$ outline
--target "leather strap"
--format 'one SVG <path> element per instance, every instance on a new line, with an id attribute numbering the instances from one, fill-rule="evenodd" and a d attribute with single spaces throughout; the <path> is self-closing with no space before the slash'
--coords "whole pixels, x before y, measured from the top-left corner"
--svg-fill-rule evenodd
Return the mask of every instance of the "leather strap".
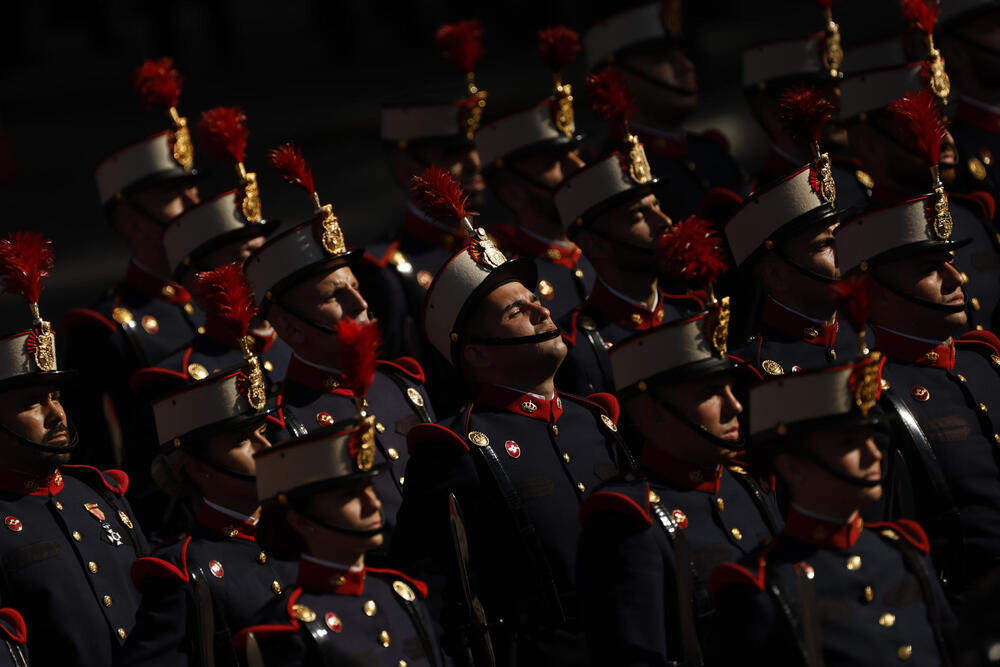
<path id="1" fill-rule="evenodd" d="M 383 371 L 383 375 L 389 378 L 399 389 L 405 397 L 410 386 L 397 370 L 390 368 L 381 367 L 379 370 Z M 426 400 L 424 405 L 418 405 L 412 401 L 407 396 L 407 402 L 422 421 L 426 423 L 433 421 L 430 416 L 426 408 Z"/>
<path id="2" fill-rule="evenodd" d="M 778 522 L 766 501 L 763 492 L 755 480 L 749 475 L 745 473 L 736 471 L 731 468 L 726 468 L 751 496 L 754 500 L 768 528 L 772 535 L 777 535 L 781 532 Z"/>
<path id="3" fill-rule="evenodd" d="M 435 651 L 422 616 L 418 607 L 415 601 L 410 601 L 397 594 L 396 597 L 400 604 L 408 614 L 415 629 L 428 661 L 432 667 L 437 667 L 438 663 L 438 657 Z"/>
<path id="4" fill-rule="evenodd" d="M 203 570 L 199 568 L 191 574 L 191 581 L 193 592 L 195 611 L 195 625 L 197 632 L 197 653 L 200 659 L 200 664 L 204 667 L 215 667 L 215 618 L 214 607 L 211 592 Z"/>
<path id="5" fill-rule="evenodd" d="M 578 328 L 583 330 L 591 346 L 593 351 L 606 388 L 613 391 L 615 387 L 613 371 L 605 342 L 599 331 L 595 328 L 591 329 L 580 327 L 578 322 Z"/>
<path id="6" fill-rule="evenodd" d="M 118 323 L 132 353 L 136 368 L 144 368 L 150 366 L 151 362 L 147 353 L 140 334 L 138 325 L 132 317 L 126 321 Z"/>
<path id="7" fill-rule="evenodd" d="M 331 634 L 323 621 L 317 617 L 310 621 L 304 621 L 299 619 L 300 626 L 303 628 L 314 646 L 316 654 L 320 659 L 322 667 L 336 667 L 338 664 L 338 659 L 343 659 L 334 654 L 332 643 L 330 639 Z"/>
<path id="8" fill-rule="evenodd" d="M 285 408 L 283 408 L 283 413 L 286 427 L 293 437 L 301 437 L 309 433 L 300 420 L 294 415 L 292 411 Z"/>
<path id="9" fill-rule="evenodd" d="M 809 631 L 805 628 L 801 614 L 794 609 L 801 608 L 801 602 L 799 596 L 793 594 L 774 572 L 770 565 L 766 565 L 765 576 L 768 591 L 777 604 L 788 625 L 797 647 L 802 663 L 806 667 L 822 667 L 823 664 L 821 654 L 817 655 L 811 648 L 814 642 L 807 638 Z M 796 586 L 796 591 L 801 592 L 801 586 Z"/>

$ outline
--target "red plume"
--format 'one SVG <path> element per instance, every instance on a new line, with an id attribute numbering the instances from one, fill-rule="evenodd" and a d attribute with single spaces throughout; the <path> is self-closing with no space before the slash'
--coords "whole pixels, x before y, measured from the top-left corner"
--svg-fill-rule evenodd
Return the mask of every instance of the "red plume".
<path id="1" fill-rule="evenodd" d="M 356 397 L 364 397 L 374 378 L 378 351 L 381 344 L 381 331 L 375 322 L 360 324 L 350 318 L 345 317 L 335 325 L 341 360 L 340 366 L 344 381 L 344 386 L 352 390 Z"/>
<path id="2" fill-rule="evenodd" d="M 272 166 L 279 171 L 286 182 L 301 188 L 311 195 L 316 193 L 311 169 L 302 156 L 300 148 L 290 142 L 270 151 L 269 156 Z"/>
<path id="3" fill-rule="evenodd" d="M 207 317 L 221 324 L 238 340 L 246 335 L 251 320 L 258 314 L 259 310 L 255 304 L 254 294 L 239 264 L 235 263 L 223 265 L 211 271 L 201 272 L 196 275 L 195 289 L 205 304 Z"/>
<path id="4" fill-rule="evenodd" d="M 427 168 L 420 176 L 413 175 L 409 187 L 414 203 L 427 215 L 435 220 L 459 222 L 464 218 L 479 214 L 466 208 L 469 197 L 463 190 L 461 186 L 445 168 L 431 166 Z"/>
<path id="5" fill-rule="evenodd" d="M 592 107 L 595 113 L 602 119 L 624 124 L 627 120 L 634 98 L 618 74 L 610 69 L 606 69 L 602 71 L 588 76 L 586 82 L 592 98 Z"/>
<path id="6" fill-rule="evenodd" d="M 937 0 L 900 0 L 901 9 L 905 19 L 923 32 L 929 35 L 933 33 L 935 25 L 940 14 L 941 9 Z"/>
<path id="7" fill-rule="evenodd" d="M 3 293 L 20 295 L 29 303 L 38 303 L 40 297 L 42 280 L 48 276 L 48 272 L 54 265 L 54 255 L 51 240 L 44 238 L 41 233 L 18 230 L 9 234 L 6 239 L 0 240 L 0 273 L 4 278 Z"/>
<path id="8" fill-rule="evenodd" d="M 558 25 L 553 27 L 548 27 L 538 31 L 538 53 L 554 73 L 559 74 L 573 61 L 581 49 L 580 40 L 577 32 L 563 25 Z"/>
<path id="9" fill-rule="evenodd" d="M 926 88 L 917 93 L 910 92 L 905 96 L 892 102 L 888 107 L 889 111 L 899 117 L 907 137 L 907 144 L 918 150 L 929 166 L 937 165 L 941 146 L 946 136 L 948 123 L 941 115 L 935 94 Z"/>
<path id="10" fill-rule="evenodd" d="M 197 125 L 198 132 L 201 146 L 213 160 L 222 162 L 243 163 L 249 131 L 246 124 L 246 117 L 243 111 L 237 107 L 218 107 L 203 113 Z"/>
<path id="11" fill-rule="evenodd" d="M 728 268 L 727 256 L 723 241 L 714 226 L 710 221 L 695 216 L 691 216 L 684 221 L 676 224 L 661 235 L 657 244 L 657 257 L 662 271 L 674 277 L 702 287 L 713 284 Z"/>
<path id="12" fill-rule="evenodd" d="M 870 291 L 870 281 L 866 274 L 855 274 L 844 280 L 837 281 L 828 288 L 838 311 L 850 324 L 856 333 L 861 333 L 871 314 Z"/>
<path id="13" fill-rule="evenodd" d="M 152 110 L 167 111 L 178 104 L 183 82 L 183 78 L 174 67 L 172 59 L 165 57 L 158 60 L 147 60 L 133 73 L 133 87 L 146 108 Z"/>
<path id="14" fill-rule="evenodd" d="M 446 24 L 439 27 L 434 38 L 443 58 L 451 65 L 463 73 L 473 72 L 476 64 L 485 54 L 482 44 L 483 30 L 482 23 L 478 20 L 467 20 L 452 24 Z"/>
<path id="15" fill-rule="evenodd" d="M 784 91 L 778 99 L 777 113 L 784 126 L 798 142 L 806 143 L 819 142 L 824 125 L 831 119 L 834 106 L 826 97 L 817 90 L 806 86 L 795 86 Z"/>

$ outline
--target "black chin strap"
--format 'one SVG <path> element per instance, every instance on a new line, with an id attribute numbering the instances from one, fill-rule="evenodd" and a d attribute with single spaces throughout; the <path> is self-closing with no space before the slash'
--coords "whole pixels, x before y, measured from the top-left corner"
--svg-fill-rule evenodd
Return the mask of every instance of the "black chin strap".
<path id="1" fill-rule="evenodd" d="M 333 327 L 321 324 L 309 318 L 287 305 L 286 301 L 280 300 L 275 301 L 281 308 L 285 310 L 296 318 L 310 326 L 318 330 L 328 334 L 334 335 L 336 332 Z"/>
<path id="2" fill-rule="evenodd" d="M 616 62 L 616 66 L 645 81 L 667 91 L 683 97 L 688 97 L 696 95 L 698 91 L 693 91 L 670 84 L 631 65 L 620 62 Z"/>
<path id="3" fill-rule="evenodd" d="M 672 414 L 676 418 L 687 426 L 697 434 L 704 438 L 717 447 L 732 451 L 736 451 L 744 449 L 745 441 L 745 436 L 741 427 L 739 440 L 735 441 L 730 441 L 719 437 L 709 432 L 705 426 L 694 421 L 671 403 L 665 399 L 654 394 L 650 394 L 656 403 Z"/>
<path id="4" fill-rule="evenodd" d="M 557 338 L 562 334 L 557 327 L 552 330 L 538 334 L 509 338 L 489 337 L 485 336 L 471 335 L 468 339 L 470 343 L 477 344 L 504 346 L 531 344 L 542 342 Z"/>
<path id="5" fill-rule="evenodd" d="M 297 513 L 311 521 L 327 529 L 347 536 L 365 538 L 373 537 L 382 533 L 385 529 L 385 516 L 383 510 L 379 509 L 379 513 L 382 520 L 379 529 L 363 530 L 351 529 L 336 525 L 316 516 L 312 513 L 304 509 L 303 503 L 295 503 L 292 507 Z"/>
<path id="6" fill-rule="evenodd" d="M 70 437 L 69 442 L 65 445 L 49 445 L 26 438 L 15 432 L 2 423 L 0 423 L 0 430 L 20 445 L 32 449 L 43 452 L 60 454 L 65 453 L 71 453 L 77 446 L 79 439 L 78 432 L 72 422 L 67 419 L 67 432 Z"/>
<path id="7" fill-rule="evenodd" d="M 874 273 L 872 273 L 873 279 L 881 286 L 897 296 L 917 305 L 936 311 L 948 313 L 958 313 L 966 310 L 966 304 L 958 305 L 951 305 L 938 303 L 909 294 L 892 285 L 880 278 Z"/>
<path id="8" fill-rule="evenodd" d="M 784 263 L 803 275 L 815 281 L 825 284 L 832 284 L 837 282 L 836 278 L 825 276 L 802 266 L 791 260 L 784 251 L 781 250 L 776 244 L 772 250 Z"/>

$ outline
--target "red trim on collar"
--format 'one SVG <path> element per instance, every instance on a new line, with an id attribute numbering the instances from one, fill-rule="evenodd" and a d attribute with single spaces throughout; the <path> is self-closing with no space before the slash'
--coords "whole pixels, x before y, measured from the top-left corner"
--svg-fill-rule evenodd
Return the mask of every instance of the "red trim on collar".
<path id="1" fill-rule="evenodd" d="M 21 474 L 7 469 L 0 469 L 0 491 L 23 495 L 44 496 L 55 496 L 65 487 L 62 473 L 58 470 L 47 475 L 37 476 Z"/>
<path id="2" fill-rule="evenodd" d="M 811 344 L 828 348 L 834 347 L 840 324 L 835 321 L 831 324 L 818 323 L 794 312 L 779 304 L 769 297 L 765 303 L 762 319 L 764 323 L 786 334 L 797 338 Z"/>
<path id="3" fill-rule="evenodd" d="M 225 514 L 210 506 L 203 501 L 195 519 L 199 524 L 213 531 L 224 535 L 229 538 L 255 541 L 256 525 Z M 233 529 L 237 532 L 232 533 Z"/>
<path id="4" fill-rule="evenodd" d="M 659 156 L 679 158 L 684 157 L 688 154 L 687 137 L 687 132 L 681 133 L 680 138 L 673 138 L 653 133 L 644 132 L 638 128 L 633 128 L 634 133 L 638 136 L 646 152 Z"/>
<path id="5" fill-rule="evenodd" d="M 343 377 L 338 373 L 331 373 L 306 363 L 297 356 L 293 354 L 290 359 L 285 379 L 294 381 L 320 392 L 348 396 L 353 396 L 353 392 L 340 386 L 343 382 Z"/>
<path id="6" fill-rule="evenodd" d="M 499 235 L 505 244 L 509 244 L 513 251 L 522 256 L 526 255 L 556 265 L 571 269 L 575 268 L 582 254 L 581 249 L 574 244 L 571 249 L 553 242 L 547 243 L 529 234 L 519 226 L 514 224 L 506 225 L 493 226 L 489 232 Z"/>
<path id="7" fill-rule="evenodd" d="M 562 401 L 557 392 L 552 400 L 540 399 L 530 394 L 517 391 L 494 385 L 483 385 L 480 389 L 476 402 L 484 404 L 548 423 L 558 421 L 563 411 Z"/>
<path id="8" fill-rule="evenodd" d="M 1000 134 L 1000 113 L 988 110 L 971 104 L 967 101 L 960 97 L 957 104 L 953 120 L 956 122 L 961 122 L 966 123 L 990 134 L 996 135 Z"/>
<path id="9" fill-rule="evenodd" d="M 602 280 L 597 280 L 582 310 L 594 309 L 609 319 L 614 320 L 623 326 L 637 330 L 646 330 L 659 326 L 664 321 L 664 301 L 671 297 L 660 290 L 658 302 L 656 310 L 652 311 L 625 300 L 612 293 Z"/>
<path id="10" fill-rule="evenodd" d="M 458 229 L 446 230 L 424 220 L 409 210 L 404 219 L 402 228 L 405 233 L 418 239 L 432 246 L 443 248 L 452 252 L 458 252 L 467 244 L 467 238 L 464 232 Z"/>
<path id="11" fill-rule="evenodd" d="M 713 494 L 718 493 L 720 487 L 723 470 L 721 465 L 712 468 L 708 468 L 679 460 L 647 440 L 643 448 L 640 462 L 643 467 L 647 468 L 659 476 L 677 486 L 683 488 Z"/>
<path id="12" fill-rule="evenodd" d="M 398 251 L 399 241 L 396 240 L 390 243 L 381 257 L 377 257 L 369 252 L 367 247 L 363 255 L 365 260 L 381 268 L 387 267 L 394 252 Z"/>
<path id="13" fill-rule="evenodd" d="M 363 592 L 366 570 L 353 571 L 330 567 L 307 559 L 300 559 L 296 586 L 342 595 L 360 596 Z"/>
<path id="14" fill-rule="evenodd" d="M 888 356 L 906 362 L 923 366 L 939 368 L 950 371 L 954 368 L 956 360 L 954 341 L 950 338 L 942 343 L 930 343 L 892 332 L 878 326 L 874 327 L 875 335 L 874 349 L 882 352 Z"/>
<path id="15" fill-rule="evenodd" d="M 178 283 L 166 280 L 147 271 L 141 267 L 133 260 L 129 263 L 124 280 L 128 284 L 145 293 L 173 304 L 184 305 L 191 301 L 191 296 L 187 289 Z"/>
<path id="16" fill-rule="evenodd" d="M 840 524 L 808 516 L 800 512 L 793 506 L 789 509 L 783 530 L 783 534 L 798 540 L 819 546 L 837 549 L 846 549 L 852 547 L 857 541 L 860 536 L 864 523 L 859 513 L 846 524 Z"/>

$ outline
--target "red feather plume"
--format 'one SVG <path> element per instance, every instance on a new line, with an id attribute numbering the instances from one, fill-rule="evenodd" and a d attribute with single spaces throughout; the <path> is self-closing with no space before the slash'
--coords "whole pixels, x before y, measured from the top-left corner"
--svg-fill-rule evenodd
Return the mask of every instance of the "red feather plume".
<path id="1" fill-rule="evenodd" d="M 595 113 L 602 119 L 624 124 L 627 120 L 634 98 L 618 74 L 610 69 L 606 69 L 602 71 L 588 76 L 586 81 L 592 100 L 592 107 Z"/>
<path id="2" fill-rule="evenodd" d="M 454 177 L 444 168 L 431 166 L 419 176 L 414 175 L 411 179 L 409 189 L 415 204 L 427 215 L 435 220 L 459 222 L 464 218 L 479 214 L 466 208 L 469 196 Z"/>
<path id="3" fill-rule="evenodd" d="M 932 34 L 941 10 L 937 0 L 900 0 L 901 9 L 905 19 L 923 32 L 929 35 Z"/>
<path id="4" fill-rule="evenodd" d="M 381 332 L 376 322 L 361 324 L 350 318 L 343 318 L 335 326 L 340 354 L 340 367 L 344 380 L 344 385 L 352 391 L 356 397 L 364 397 L 374 378 L 378 351 L 381 344 Z"/>
<path id="5" fill-rule="evenodd" d="M 235 263 L 223 265 L 211 271 L 201 272 L 196 275 L 195 290 L 204 302 L 207 316 L 220 323 L 237 339 L 246 335 L 251 320 L 258 314 L 259 310 L 255 303 L 254 294 L 239 264 Z"/>
<path id="6" fill-rule="evenodd" d="M 466 20 L 457 23 L 441 25 L 435 35 L 435 42 L 440 51 L 443 58 L 451 65 L 463 73 L 473 72 L 476 65 L 486 52 L 482 47 L 483 29 L 481 21 L 477 20 Z"/>
<path id="7" fill-rule="evenodd" d="M 249 131 L 246 124 L 247 118 L 243 111 L 237 107 L 217 107 L 203 113 L 197 125 L 197 130 L 199 135 L 200 145 L 213 160 L 222 162 L 243 163 Z"/>
<path id="8" fill-rule="evenodd" d="M 864 332 L 864 327 L 871 315 L 870 291 L 869 277 L 863 274 L 855 274 L 844 280 L 840 280 L 828 287 L 839 314 L 847 320 L 857 333 Z"/>
<path id="9" fill-rule="evenodd" d="M 575 31 L 563 25 L 551 26 L 538 31 L 538 53 L 554 73 L 560 73 L 574 60 L 581 49 L 579 34 Z"/>
<path id="10" fill-rule="evenodd" d="M 831 119 L 834 106 L 824 95 L 817 90 L 806 86 L 795 86 L 784 91 L 779 98 L 777 109 L 778 116 L 787 130 L 791 133 L 796 140 L 803 143 L 810 143 L 819 141 L 823 127 Z"/>
<path id="11" fill-rule="evenodd" d="M 315 188 L 311 169 L 302 156 L 300 148 L 290 142 L 270 151 L 269 156 L 270 162 L 275 169 L 279 171 L 285 181 L 301 188 L 310 194 L 315 194 Z"/>
<path id="12" fill-rule="evenodd" d="M 702 287 L 714 284 L 728 268 L 727 256 L 723 241 L 713 224 L 709 221 L 695 216 L 691 216 L 682 222 L 676 224 L 661 235 L 657 243 L 657 257 L 662 271 L 674 277 Z"/>
<path id="13" fill-rule="evenodd" d="M 158 60 L 147 60 L 133 73 L 133 87 L 146 108 L 152 110 L 166 111 L 178 105 L 184 79 L 174 67 L 172 59 L 165 57 Z"/>
<path id="14" fill-rule="evenodd" d="M 948 123 L 942 116 L 935 94 L 925 87 L 918 93 L 909 93 L 905 96 L 890 103 L 888 110 L 898 117 L 907 137 L 907 144 L 918 150 L 929 166 L 938 164 L 940 149 L 946 136 Z"/>
<path id="15" fill-rule="evenodd" d="M 0 240 L 0 273 L 4 278 L 3 293 L 20 295 L 29 303 L 38 303 L 42 287 L 42 280 L 48 276 L 48 271 L 54 266 L 54 254 L 51 240 L 44 238 L 41 233 L 19 230 L 9 234 L 5 239 Z"/>

